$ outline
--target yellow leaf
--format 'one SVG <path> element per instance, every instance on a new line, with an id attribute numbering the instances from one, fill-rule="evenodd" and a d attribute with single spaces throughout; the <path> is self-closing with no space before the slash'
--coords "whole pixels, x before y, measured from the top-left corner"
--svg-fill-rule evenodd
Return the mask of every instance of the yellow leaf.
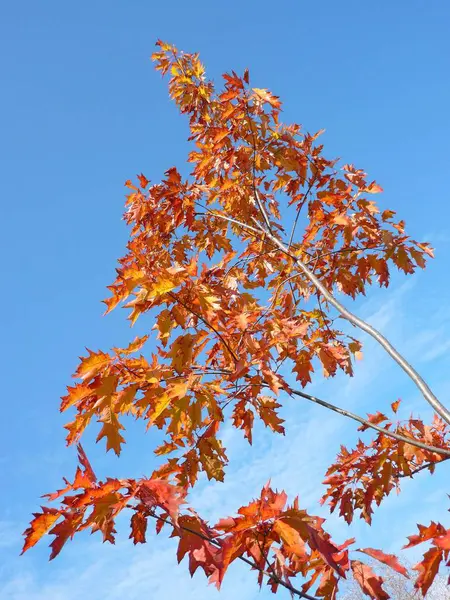
<path id="1" fill-rule="evenodd" d="M 91 351 L 88 348 L 89 356 L 85 358 L 81 357 L 81 362 L 75 374 L 75 376 L 80 378 L 84 380 L 93 378 L 94 377 L 107 366 L 108 366 L 112 358 L 108 354 L 101 352 L 96 353 Z"/>
<path id="2" fill-rule="evenodd" d="M 151 417 L 151 423 L 153 423 L 162 413 L 168 406 L 173 398 L 169 397 L 166 393 L 163 393 L 157 400 L 155 404 L 155 408 L 153 413 Z"/>
<path id="3" fill-rule="evenodd" d="M 346 225 L 349 223 L 349 219 L 347 216 L 343 215 L 336 215 L 333 219 L 333 223 L 342 225 Z"/>
<path id="4" fill-rule="evenodd" d="M 136 337 L 133 342 L 130 343 L 126 349 L 114 348 L 114 351 L 121 354 L 130 354 L 136 352 L 142 348 L 150 336 L 146 335 L 142 337 Z"/>
<path id="5" fill-rule="evenodd" d="M 109 405 L 102 413 L 100 421 L 103 425 L 101 430 L 98 435 L 96 441 L 100 441 L 105 436 L 107 440 L 107 451 L 113 449 L 117 456 L 119 455 L 121 450 L 121 444 L 125 442 L 124 438 L 121 435 L 119 431 L 125 429 L 120 423 Z"/>
<path id="6" fill-rule="evenodd" d="M 149 292 L 149 297 L 152 297 L 166 293 L 177 287 L 177 284 L 171 280 L 167 278 L 162 278 L 154 284 Z"/>
<path id="7" fill-rule="evenodd" d="M 60 399 L 62 400 L 60 409 L 62 413 L 71 406 L 88 397 L 94 393 L 92 388 L 85 384 L 77 384 L 72 387 L 68 386 L 67 388 L 68 394 Z"/>
<path id="8" fill-rule="evenodd" d="M 274 529 L 280 536 L 283 542 L 288 546 L 294 546 L 300 543 L 301 539 L 299 533 L 293 528 L 289 525 L 280 520 L 276 520 L 274 525 Z"/>
<path id="9" fill-rule="evenodd" d="M 184 382 L 180 382 L 173 385 L 169 388 L 169 394 L 171 398 L 182 398 L 186 395 L 188 388 L 188 384 Z"/>
<path id="10" fill-rule="evenodd" d="M 268 90 L 264 89 L 257 88 L 253 88 L 253 92 L 264 102 L 268 103 L 275 108 L 280 108 L 281 104 L 281 103 L 276 96 L 272 95 Z"/>

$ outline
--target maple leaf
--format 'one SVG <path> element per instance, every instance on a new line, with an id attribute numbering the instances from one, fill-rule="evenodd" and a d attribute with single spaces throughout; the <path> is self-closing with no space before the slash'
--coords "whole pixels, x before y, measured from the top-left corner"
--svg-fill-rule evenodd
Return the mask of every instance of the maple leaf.
<path id="1" fill-rule="evenodd" d="M 137 337 L 124 349 L 114 348 L 114 351 L 120 354 L 125 354 L 127 355 L 136 352 L 142 348 L 150 336 L 145 335 L 141 337 Z"/>
<path id="2" fill-rule="evenodd" d="M 175 524 L 177 524 L 180 505 L 184 502 L 185 490 L 162 479 L 156 478 L 142 480 L 139 484 L 137 489 L 136 494 L 149 510 L 156 506 L 161 507 L 172 519 Z"/>
<path id="3" fill-rule="evenodd" d="M 92 395 L 95 391 L 89 385 L 82 383 L 74 386 L 68 386 L 67 388 L 68 394 L 61 398 L 61 406 L 60 408 L 61 412 L 66 410 L 80 401 Z"/>
<path id="4" fill-rule="evenodd" d="M 315 594 L 318 597 L 324 598 L 326 600 L 335 600 L 338 587 L 338 580 L 334 572 L 330 569 L 323 571 L 320 581 Z"/>
<path id="5" fill-rule="evenodd" d="M 281 520 L 276 520 L 274 524 L 274 530 L 278 533 L 283 541 L 287 546 L 291 548 L 295 548 L 300 545 L 300 541 L 301 539 L 299 533 L 292 527 L 286 523 Z"/>
<path id="6" fill-rule="evenodd" d="M 180 538 L 177 551 L 177 559 L 180 563 L 185 555 L 189 554 L 189 571 L 192 577 L 200 566 L 211 580 L 216 582 L 219 588 L 221 580 L 219 572 L 219 567 L 221 556 L 221 550 L 207 539 L 212 537 L 210 531 L 206 524 L 194 514 L 192 515 L 185 515 L 178 520 L 181 526 L 173 532 Z"/>
<path id="7" fill-rule="evenodd" d="M 172 280 L 168 278 L 163 277 L 153 284 L 149 293 L 149 297 L 153 297 L 155 296 L 162 295 L 172 290 L 177 287 L 177 284 Z"/>
<path id="8" fill-rule="evenodd" d="M 435 545 L 444 550 L 450 550 L 450 530 L 448 530 L 446 534 L 444 536 L 435 538 L 433 541 Z"/>
<path id="9" fill-rule="evenodd" d="M 374 182 L 372 182 L 365 190 L 366 192 L 371 193 L 379 193 L 383 192 L 383 188 Z"/>
<path id="10" fill-rule="evenodd" d="M 96 476 L 93 470 L 84 450 L 81 444 L 78 444 L 77 447 L 78 455 L 78 459 L 84 470 L 83 474 L 85 478 L 85 480 L 91 484 L 95 484 L 97 480 Z"/>
<path id="11" fill-rule="evenodd" d="M 429 526 L 417 525 L 420 534 L 408 536 L 409 543 L 403 547 L 405 549 L 413 547 L 424 542 L 441 536 L 446 534 L 446 530 L 440 523 L 436 523 L 432 521 Z"/>
<path id="12" fill-rule="evenodd" d="M 391 407 L 394 413 L 397 413 L 399 406 L 401 402 L 401 400 L 399 399 L 397 400 L 391 404 Z"/>

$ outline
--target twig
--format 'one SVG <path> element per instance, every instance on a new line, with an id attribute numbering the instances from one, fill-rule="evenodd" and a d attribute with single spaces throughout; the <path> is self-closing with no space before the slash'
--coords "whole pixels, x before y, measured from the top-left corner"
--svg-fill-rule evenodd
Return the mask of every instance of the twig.
<path id="1" fill-rule="evenodd" d="M 270 232 L 272 231 L 269 219 L 267 214 L 256 189 L 255 188 L 254 193 L 255 199 L 258 205 L 258 207 L 268 228 Z"/>
<path id="2" fill-rule="evenodd" d="M 252 169 L 253 173 L 252 182 L 254 196 L 258 206 L 259 210 L 268 229 L 273 234 L 269 218 L 263 204 L 260 199 L 256 187 L 256 171 L 255 167 L 256 157 L 256 136 L 255 132 L 253 128 L 253 121 L 250 115 L 248 103 L 248 96 L 249 95 L 245 94 L 246 100 L 245 109 L 250 126 L 253 142 L 253 158 Z"/>
<path id="3" fill-rule="evenodd" d="M 340 407 L 300 390 L 290 389 L 284 390 L 291 395 L 301 397 L 312 402 L 328 409 L 341 415 L 356 421 L 386 436 L 422 449 L 427 451 L 436 453 L 444 456 L 450 458 L 450 449 L 441 448 L 434 446 L 428 445 L 414 438 L 410 438 L 381 427 L 358 415 Z M 248 385 L 271 388 L 265 381 L 261 383 L 252 383 Z M 231 374 L 232 371 L 222 370 L 222 374 Z"/>
<path id="4" fill-rule="evenodd" d="M 261 230 L 244 223 L 232 218 L 215 212 L 206 207 L 202 206 L 210 215 L 219 218 L 237 225 L 252 232 L 257 234 L 259 238 L 263 232 Z"/>
<path id="5" fill-rule="evenodd" d="M 369 248 L 349 247 L 345 248 L 341 248 L 337 250 L 332 251 L 313 257 L 305 264 L 308 265 L 315 257 L 317 261 L 327 256 L 333 255 L 341 253 L 352 252 L 363 252 L 371 250 L 375 250 L 380 249 L 384 247 L 383 245 L 379 245 Z"/>
<path id="6" fill-rule="evenodd" d="M 298 257 L 292 254 L 283 243 L 266 229 L 258 229 L 235 220 L 220 214 L 213 213 L 216 217 L 233 222 L 240 226 L 248 229 L 253 232 L 260 234 L 265 234 L 269 240 L 273 242 L 282 252 L 292 259 L 311 282 L 330 304 L 336 308 L 343 318 L 347 320 L 352 324 L 368 334 L 378 342 L 401 368 L 405 371 L 421 392 L 424 398 L 441 417 L 446 422 L 450 425 L 450 412 L 438 399 L 420 375 L 393 346 L 386 337 L 381 334 L 378 330 L 362 319 L 358 317 L 345 308 Z M 260 227 L 257 221 L 255 222 Z"/>
<path id="7" fill-rule="evenodd" d="M 288 245 L 288 249 L 290 249 L 293 242 L 295 232 L 298 222 L 301 210 L 304 205 L 311 190 L 315 182 L 316 177 L 318 172 L 318 169 L 310 183 L 308 188 L 302 200 L 302 202 L 299 206 L 297 210 L 296 215 L 293 226 L 291 232 Z"/>
<path id="8" fill-rule="evenodd" d="M 450 459 L 450 456 L 447 456 L 440 461 L 438 462 L 429 462 L 422 465 L 418 467 L 412 471 L 408 475 L 407 473 L 399 474 L 394 477 L 396 479 L 407 477 L 411 477 L 417 473 L 421 471 L 446 461 Z"/>
<path id="9" fill-rule="evenodd" d="M 450 450 L 428 445 L 413 438 L 412 439 L 379 426 L 351 412 L 299 390 L 290 390 L 291 394 L 304 398 L 312 402 L 322 406 L 337 413 L 352 419 L 387 436 L 428 451 L 443 455 L 450 458 Z"/>

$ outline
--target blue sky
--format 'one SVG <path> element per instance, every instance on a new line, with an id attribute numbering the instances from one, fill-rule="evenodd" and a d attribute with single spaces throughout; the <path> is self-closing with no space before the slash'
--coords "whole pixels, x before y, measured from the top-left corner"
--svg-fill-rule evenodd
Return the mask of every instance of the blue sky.
<path id="1" fill-rule="evenodd" d="M 450 42 L 448 35 L 450 4 L 445 0 L 358 2 L 251 1 L 154 3 L 149 1 L 92 0 L 78 3 L 14 0 L 0 8 L 1 120 L 0 160 L 5 214 L 1 224 L 2 266 L 2 417 L 0 421 L 0 597 L 10 600 L 62 600 L 154 597 L 216 599 L 269 597 L 268 591 L 258 592 L 255 575 L 241 565 L 234 565 L 219 597 L 200 574 L 190 581 L 185 564 L 177 568 L 172 545 L 162 537 L 135 549 L 123 533 L 115 547 L 103 546 L 97 537 L 75 539 L 55 562 L 48 563 L 45 543 L 20 558 L 21 535 L 42 494 L 60 487 L 61 477 L 73 474 L 75 451 L 64 449 L 64 417 L 58 415 L 59 400 L 85 346 L 106 349 L 132 339 L 123 310 L 102 319 L 105 286 L 113 281 L 116 259 L 122 255 L 128 234 L 122 221 L 125 180 L 140 172 L 157 182 L 168 167 L 185 164 L 187 126 L 168 99 L 166 83 L 154 72 L 149 59 L 156 38 L 171 41 L 185 51 L 199 51 L 210 75 L 217 79 L 225 70 L 250 68 L 254 86 L 269 88 L 284 100 L 284 120 L 301 122 L 310 132 L 324 127 L 327 153 L 362 167 L 386 189 L 380 202 L 405 217 L 410 234 L 433 243 L 437 258 L 427 270 L 410 279 L 396 278 L 389 292 L 376 290 L 357 310 L 383 330 L 427 378 L 444 403 L 449 405 L 450 297 L 448 266 L 450 259 L 450 193 L 447 179 L 450 151 Z M 232 462 L 226 483 L 201 489 L 192 500 L 210 518 L 227 514 L 257 493 L 269 477 L 313 511 L 321 494 L 320 481 L 341 440 L 351 444 L 355 437 L 353 426 L 315 408 L 288 401 L 285 410 L 289 434 L 281 440 L 260 430 L 252 450 L 232 430 L 226 432 Z M 405 483 L 403 495 L 390 498 L 378 513 L 371 531 L 358 522 L 350 533 L 332 517 L 329 524 L 339 540 L 356 533 L 366 545 L 397 549 L 418 523 L 439 517 L 446 523 L 448 464 L 433 477 Z M 385 407 L 398 397 L 427 415 L 415 391 L 374 345 L 368 342 L 354 380 L 316 381 L 313 392 L 361 413 Z M 88 441 L 87 445 L 93 464 L 106 474 L 144 474 L 152 471 L 152 438 L 134 435 L 120 462 Z"/>

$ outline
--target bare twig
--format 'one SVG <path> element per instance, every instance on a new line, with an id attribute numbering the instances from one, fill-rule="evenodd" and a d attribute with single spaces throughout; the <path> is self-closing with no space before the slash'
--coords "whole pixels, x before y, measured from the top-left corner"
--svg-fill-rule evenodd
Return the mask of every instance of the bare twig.
<path id="1" fill-rule="evenodd" d="M 257 203 L 260 212 L 270 232 L 272 231 L 269 219 L 262 202 L 256 189 L 254 191 L 255 199 Z"/>
<path id="2" fill-rule="evenodd" d="M 224 220 L 237 225 L 252 232 L 257 234 L 259 238 L 263 232 L 261 230 L 239 221 L 230 217 L 215 212 L 208 208 L 201 205 L 203 209 L 205 209 L 210 215 Z"/>

